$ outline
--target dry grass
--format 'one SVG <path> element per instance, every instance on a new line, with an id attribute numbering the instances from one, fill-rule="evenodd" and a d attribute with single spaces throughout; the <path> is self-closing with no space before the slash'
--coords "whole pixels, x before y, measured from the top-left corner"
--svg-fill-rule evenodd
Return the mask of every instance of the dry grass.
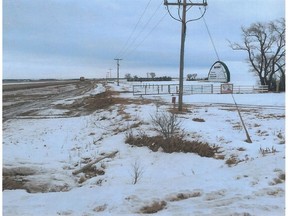
<path id="1" fill-rule="evenodd" d="M 140 209 L 140 212 L 146 214 L 153 214 L 158 212 L 162 210 L 166 207 L 167 203 L 164 201 L 154 201 L 152 204 L 145 206 Z"/>
<path id="2" fill-rule="evenodd" d="M 205 122 L 205 120 L 201 118 L 193 118 L 192 120 L 196 122 Z"/>
<path id="3" fill-rule="evenodd" d="M 98 206 L 93 209 L 94 212 L 101 212 L 105 211 L 108 205 L 106 204 Z"/>
<path id="4" fill-rule="evenodd" d="M 92 166 L 88 169 L 86 169 L 83 171 L 84 175 L 83 175 L 79 178 L 78 183 L 81 184 L 87 180 L 100 175 L 104 175 L 105 173 L 106 172 L 102 169 L 97 169 L 97 167 L 93 166 Z"/>
<path id="5" fill-rule="evenodd" d="M 123 116 L 128 119 L 130 118 L 129 114 L 125 113 L 123 106 L 132 104 L 139 105 L 155 103 L 155 100 L 151 100 L 142 98 L 132 99 L 118 97 L 119 93 L 114 91 L 110 91 L 108 87 L 105 92 L 100 93 L 96 95 L 91 95 L 87 97 L 75 100 L 72 104 L 59 104 L 55 106 L 56 108 L 61 109 L 67 109 L 71 111 L 71 112 L 76 111 L 81 111 L 81 113 L 90 113 L 100 109 L 107 109 L 112 106 L 118 104 L 116 105 L 120 105 L 119 114 Z"/>
<path id="6" fill-rule="evenodd" d="M 170 201 L 172 202 L 179 201 L 187 199 L 196 197 L 200 197 L 202 195 L 201 192 L 197 191 L 189 193 L 179 193 L 175 195 L 170 197 L 169 200 Z"/>
<path id="7" fill-rule="evenodd" d="M 203 157 L 214 157 L 215 155 L 218 151 L 220 147 L 216 146 L 215 145 L 211 146 L 207 143 L 204 143 L 196 140 L 194 141 L 188 141 L 183 139 L 183 137 L 172 137 L 168 139 L 163 138 L 165 137 L 159 136 L 149 137 L 144 133 L 139 134 L 138 136 L 133 136 L 135 135 L 131 132 L 126 134 L 126 138 L 125 142 L 131 145 L 141 147 L 145 146 L 149 148 L 153 151 L 155 152 L 161 149 L 165 152 L 168 153 L 178 152 L 191 153 L 195 153 Z"/>
<path id="8" fill-rule="evenodd" d="M 239 162 L 239 161 L 236 156 L 234 156 L 232 155 L 231 157 L 227 159 L 225 163 L 230 167 L 233 165 L 237 165 Z"/>
<path id="9" fill-rule="evenodd" d="M 260 147 L 259 152 L 264 156 L 268 154 L 276 154 L 274 153 L 278 152 L 274 147 L 273 145 L 271 149 L 267 147 L 267 148 L 264 149 Z"/>

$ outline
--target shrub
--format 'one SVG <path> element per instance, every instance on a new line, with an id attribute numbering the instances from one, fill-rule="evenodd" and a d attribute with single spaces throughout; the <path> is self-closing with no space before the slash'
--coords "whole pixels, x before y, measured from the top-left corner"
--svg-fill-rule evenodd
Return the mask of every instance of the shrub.
<path id="1" fill-rule="evenodd" d="M 154 127 L 153 129 L 161 134 L 165 139 L 169 139 L 173 137 L 174 136 L 179 135 L 182 131 L 180 127 L 181 123 L 176 114 L 172 113 L 167 113 L 161 112 L 163 113 L 158 113 L 154 116 L 151 116 L 152 120 L 152 124 Z"/>

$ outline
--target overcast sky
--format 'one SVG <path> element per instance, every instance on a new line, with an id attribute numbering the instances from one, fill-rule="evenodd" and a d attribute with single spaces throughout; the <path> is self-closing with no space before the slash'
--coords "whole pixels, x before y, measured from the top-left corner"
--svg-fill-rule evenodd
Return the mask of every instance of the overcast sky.
<path id="1" fill-rule="evenodd" d="M 145 77 L 147 72 L 154 72 L 158 75 L 178 76 L 181 24 L 170 17 L 162 0 L 111 0 L 107 1 L 89 0 L 3 0 L 3 78 L 76 78 L 83 76 L 92 78 L 106 77 L 110 68 L 114 78 L 117 70 L 115 58 L 123 58 L 120 62 L 120 72 L 122 77 L 127 73 Z M 241 26 L 247 27 L 251 24 L 257 22 L 268 22 L 285 16 L 285 0 L 209 0 L 205 18 L 220 58 L 223 62 L 243 62 L 246 57 L 246 53 L 231 50 L 228 41 L 241 42 Z M 185 51 L 185 74 L 200 71 L 207 71 L 217 59 L 203 20 L 188 23 Z M 199 8 L 195 6 L 187 14 L 188 19 L 197 18 L 200 14 Z M 172 6 L 170 11 L 177 16 L 176 7 Z M 169 0 L 168 2 L 176 2 L 176 0 Z"/>

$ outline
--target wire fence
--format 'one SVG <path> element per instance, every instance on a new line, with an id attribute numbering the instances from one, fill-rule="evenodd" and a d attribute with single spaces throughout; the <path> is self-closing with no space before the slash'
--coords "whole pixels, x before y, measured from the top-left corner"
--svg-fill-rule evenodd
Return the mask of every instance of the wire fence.
<path id="1" fill-rule="evenodd" d="M 184 85 L 183 88 L 183 94 L 185 95 L 198 94 L 247 94 L 260 93 L 264 93 L 268 92 L 268 86 L 266 85 L 239 85 L 227 84 L 215 85 L 211 84 L 208 84 L 204 85 Z M 175 84 L 165 84 L 161 85 L 157 84 L 146 84 L 142 85 L 133 85 L 133 95 L 162 95 L 169 94 L 174 95 L 179 93 L 179 85 Z"/>

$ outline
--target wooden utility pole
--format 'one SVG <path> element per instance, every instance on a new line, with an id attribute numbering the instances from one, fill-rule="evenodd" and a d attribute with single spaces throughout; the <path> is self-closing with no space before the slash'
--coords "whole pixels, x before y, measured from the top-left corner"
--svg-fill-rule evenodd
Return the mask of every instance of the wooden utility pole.
<path id="1" fill-rule="evenodd" d="M 190 0 L 188 4 L 186 0 L 180 1 L 182 0 L 178 0 L 177 3 L 168 3 L 168 0 L 164 0 L 164 4 L 167 8 L 169 13 L 172 18 L 182 23 L 181 38 L 180 56 L 179 77 L 179 90 L 178 107 L 178 111 L 182 111 L 183 103 L 183 90 L 184 70 L 184 58 L 185 46 L 186 30 L 186 26 L 188 22 L 197 20 L 203 17 L 206 11 L 205 7 L 205 12 L 198 18 L 197 19 L 187 20 L 186 17 L 186 12 L 193 6 L 202 6 L 206 7 L 207 5 L 207 1 L 203 0 L 202 3 L 193 3 Z M 169 9 L 169 6 L 178 6 L 178 18 L 175 18 L 171 13 Z M 180 9 L 182 5 L 182 16 L 180 17 L 181 12 Z M 187 8 L 188 5 L 188 10 Z"/>
<path id="2" fill-rule="evenodd" d="M 117 59 L 113 59 L 117 61 L 117 86 L 119 86 L 119 65 L 120 67 L 119 61 L 123 60 L 122 59 L 116 58 Z"/>
<path id="3" fill-rule="evenodd" d="M 109 74 L 109 78 L 111 78 L 111 73 L 112 69 L 110 67 L 109 69 L 110 73 Z"/>
<path id="4" fill-rule="evenodd" d="M 186 0 L 183 0 L 182 20 L 181 40 L 180 54 L 180 58 L 179 75 L 179 90 L 178 107 L 178 111 L 182 111 L 183 101 L 183 87 L 184 69 L 184 55 L 185 47 L 186 29 L 186 6 L 187 8 Z"/>

